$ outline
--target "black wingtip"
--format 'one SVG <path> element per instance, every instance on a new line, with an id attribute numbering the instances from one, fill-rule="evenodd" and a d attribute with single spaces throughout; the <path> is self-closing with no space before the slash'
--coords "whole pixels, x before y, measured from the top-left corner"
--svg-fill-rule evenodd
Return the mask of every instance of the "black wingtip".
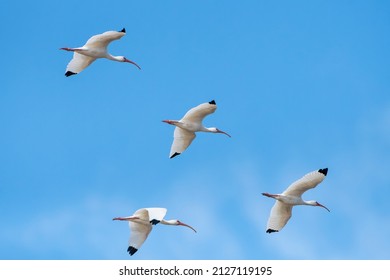
<path id="1" fill-rule="evenodd" d="M 156 224 L 160 223 L 160 221 L 156 219 L 153 219 L 149 222 L 153 225 L 157 225 Z"/>
<path id="2" fill-rule="evenodd" d="M 213 100 L 209 102 L 209 104 L 216 105 L 216 104 L 215 100 Z"/>
<path id="3" fill-rule="evenodd" d="M 76 74 L 78 74 L 70 71 L 67 71 L 65 74 L 66 77 L 68 77 Z"/>
<path id="4" fill-rule="evenodd" d="M 134 248 L 136 247 L 130 246 L 129 245 L 127 252 L 131 255 L 135 254 L 138 250 L 139 249 Z"/>
<path id="5" fill-rule="evenodd" d="M 326 176 L 328 172 L 328 168 L 323 168 L 325 169 L 320 169 L 317 171 L 325 175 Z"/>
<path id="6" fill-rule="evenodd" d="M 118 32 L 121 32 L 126 33 L 126 29 L 124 27 L 123 29 Z"/>
<path id="7" fill-rule="evenodd" d="M 169 158 L 171 159 L 181 154 L 182 153 L 178 153 L 176 152 Z"/>
<path id="8" fill-rule="evenodd" d="M 266 233 L 269 233 L 278 232 L 278 230 L 268 229 L 267 229 Z"/>

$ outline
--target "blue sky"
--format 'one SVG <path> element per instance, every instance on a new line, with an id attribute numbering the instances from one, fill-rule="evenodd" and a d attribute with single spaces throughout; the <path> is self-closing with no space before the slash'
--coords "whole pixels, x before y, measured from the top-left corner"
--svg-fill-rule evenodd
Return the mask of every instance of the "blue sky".
<path id="1" fill-rule="evenodd" d="M 41 1 L 28 2 L 10 1 L 0 4 L 1 45 L 0 144 L 0 259 L 390 259 L 390 213 L 388 209 L 390 152 L 390 4 L 385 1 L 102 1 L 98 4 L 70 0 L 65 2 Z M 270 235 L 265 233 L 268 216 L 274 201 L 262 196 L 262 192 L 278 193 L 306 173 L 324 167 L 329 167 L 328 176 L 317 188 L 304 194 L 304 199 L 314 199 L 327 206 L 332 212 L 310 207 L 294 207 L 292 219 L 281 232 Z M 123 55 L 139 64 L 141 71 L 132 65 L 100 60 L 78 75 L 65 78 L 65 67 L 73 55 L 58 48 L 82 46 L 90 36 L 109 30 L 121 30 L 124 26 L 127 31 L 126 36 L 110 45 L 109 51 L 115 55 Z M 160 121 L 167 119 L 180 119 L 189 108 L 213 99 L 217 102 L 218 110 L 204 120 L 205 126 L 215 126 L 231 134 L 233 138 L 201 132 L 186 152 L 172 160 L 168 158 L 174 128 Z M 126 253 L 129 231 L 127 223 L 111 220 L 117 216 L 126 216 L 143 207 L 167 207 L 167 218 L 179 219 L 197 229 L 196 235 L 190 229 L 157 225 L 138 252 L 132 258 Z"/>

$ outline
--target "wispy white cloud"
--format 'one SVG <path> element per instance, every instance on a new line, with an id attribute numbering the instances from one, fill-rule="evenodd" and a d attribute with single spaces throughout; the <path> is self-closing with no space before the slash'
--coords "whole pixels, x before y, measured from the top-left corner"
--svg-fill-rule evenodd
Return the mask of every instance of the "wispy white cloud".
<path id="1" fill-rule="evenodd" d="M 231 230 L 232 222 L 229 218 L 229 212 L 225 211 L 223 203 L 225 198 L 231 196 L 224 191 L 224 187 L 215 183 L 218 179 L 212 179 L 208 181 L 190 174 L 185 174 L 188 176 L 181 176 L 177 178 L 170 189 L 167 194 L 167 204 L 172 206 L 166 217 L 176 217 L 192 225 L 197 229 L 198 233 L 194 236 L 190 233 L 184 236 L 186 243 L 176 247 L 177 248 L 174 252 L 175 257 L 184 259 L 193 258 L 197 259 L 207 257 L 213 259 L 233 259 L 242 257 L 242 252 L 239 245 L 240 241 Z M 214 178 L 211 174 L 205 169 L 200 171 L 205 177 Z M 172 248 L 176 248 L 173 246 L 174 239 L 167 239 Z M 183 245 L 184 249 L 180 249 Z"/>
<path id="2" fill-rule="evenodd" d="M 126 209 L 128 203 L 120 198 L 91 196 L 88 196 L 72 203 L 44 213 L 40 212 L 21 222 L 15 223 L 1 233 L 3 239 L 8 241 L 15 246 L 24 248 L 24 258 L 41 259 L 49 259 L 55 256 L 61 256 L 66 259 L 79 258 L 106 258 L 115 257 L 116 253 L 113 248 L 115 247 L 115 240 L 119 239 L 121 230 L 115 230 L 115 224 L 111 221 L 115 214 L 115 209 Z"/>

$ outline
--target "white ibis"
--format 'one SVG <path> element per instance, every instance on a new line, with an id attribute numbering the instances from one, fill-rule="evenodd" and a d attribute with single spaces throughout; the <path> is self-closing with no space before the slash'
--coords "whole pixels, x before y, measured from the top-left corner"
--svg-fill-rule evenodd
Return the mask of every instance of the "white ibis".
<path id="1" fill-rule="evenodd" d="M 132 216 L 124 217 L 119 217 L 113 218 L 113 220 L 128 221 L 131 233 L 130 235 L 129 244 L 127 251 L 131 255 L 135 254 L 144 242 L 148 236 L 152 229 L 152 226 L 159 223 L 165 225 L 185 226 L 191 229 L 195 232 L 197 231 L 190 226 L 178 220 L 165 220 L 163 219 L 168 209 L 162 208 L 143 208 L 136 211 Z"/>
<path id="2" fill-rule="evenodd" d="M 324 208 L 330 212 L 328 208 L 321 204 L 316 201 L 310 200 L 311 201 L 306 201 L 301 198 L 302 194 L 306 191 L 315 187 L 320 183 L 321 183 L 327 174 L 329 168 L 324 168 L 309 173 L 304 176 L 300 179 L 291 184 L 285 191 L 280 194 L 276 194 L 262 193 L 262 195 L 276 199 L 276 201 L 271 211 L 270 216 L 268 220 L 266 233 L 279 232 L 286 224 L 290 218 L 292 214 L 292 207 L 296 205 L 301 205 L 318 206 Z"/>
<path id="3" fill-rule="evenodd" d="M 189 146 L 196 136 L 195 132 L 202 132 L 221 133 L 231 137 L 228 133 L 222 131 L 215 127 L 204 127 L 202 123 L 203 119 L 208 115 L 214 113 L 217 108 L 216 103 L 213 99 L 212 101 L 201 104 L 189 110 L 184 116 L 181 120 L 163 120 L 163 122 L 176 126 L 174 133 L 174 140 L 172 144 L 170 154 L 170 158 L 174 157 L 181 154 Z"/>
<path id="4" fill-rule="evenodd" d="M 66 77 L 80 73 L 83 70 L 87 67 L 98 58 L 106 58 L 110 60 L 121 62 L 125 62 L 133 64 L 140 69 L 141 69 L 136 63 L 130 60 L 123 56 L 113 56 L 107 52 L 107 48 L 108 44 L 115 40 L 117 40 L 124 36 L 126 32 L 125 27 L 120 31 L 108 31 L 101 34 L 95 35 L 88 40 L 84 46 L 76 48 L 69 48 L 65 47 L 59 49 L 74 52 L 73 59 L 68 63 L 65 75 Z"/>

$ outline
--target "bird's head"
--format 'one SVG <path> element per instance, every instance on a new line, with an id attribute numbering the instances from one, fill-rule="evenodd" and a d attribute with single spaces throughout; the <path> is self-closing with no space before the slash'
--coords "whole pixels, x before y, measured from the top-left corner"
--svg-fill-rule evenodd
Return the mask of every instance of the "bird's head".
<path id="1" fill-rule="evenodd" d="M 312 206 L 317 206 L 321 207 L 325 209 L 329 212 L 331 211 L 325 206 L 316 201 L 307 201 L 307 205 L 308 204 Z"/>
<path id="2" fill-rule="evenodd" d="M 231 137 L 229 134 L 215 127 L 210 127 L 212 128 L 208 128 L 209 131 L 213 133 L 219 133 L 227 135 L 229 137 Z"/>

